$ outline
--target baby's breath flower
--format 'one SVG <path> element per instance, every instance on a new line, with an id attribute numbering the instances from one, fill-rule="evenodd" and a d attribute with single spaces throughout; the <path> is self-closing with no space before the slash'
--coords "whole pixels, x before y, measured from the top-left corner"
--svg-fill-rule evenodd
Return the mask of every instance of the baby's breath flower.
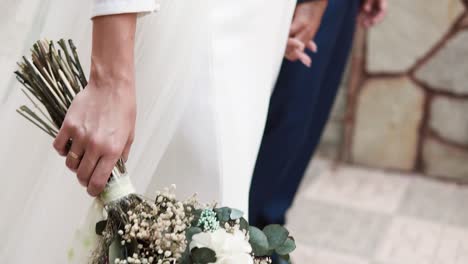
<path id="1" fill-rule="evenodd" d="M 219 222 L 216 216 L 216 213 L 211 209 L 204 209 L 201 213 L 198 223 L 198 226 L 204 231 L 214 232 L 215 231 L 220 228 L 219 227 Z"/>
<path id="2" fill-rule="evenodd" d="M 186 229 L 191 226 L 193 216 L 191 212 L 188 208 L 195 208 L 198 204 L 196 200 L 192 198 L 183 202 L 176 200 L 174 193 L 175 186 L 166 189 L 162 192 L 157 194 L 154 205 L 148 206 L 142 206 L 134 208 L 130 211 L 126 212 L 131 223 L 126 225 L 121 229 L 117 231 L 122 245 L 137 243 L 132 255 L 124 259 L 117 259 L 112 263 L 119 264 L 128 264 L 132 263 L 139 264 L 174 264 L 182 255 L 186 251 L 187 243 L 185 233 Z"/>

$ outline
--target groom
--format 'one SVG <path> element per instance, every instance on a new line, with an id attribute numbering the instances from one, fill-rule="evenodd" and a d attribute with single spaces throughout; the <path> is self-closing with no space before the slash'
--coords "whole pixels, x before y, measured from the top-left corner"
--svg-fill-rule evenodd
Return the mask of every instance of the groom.
<path id="1" fill-rule="evenodd" d="M 286 212 L 292 204 L 294 197 L 310 159 L 319 141 L 334 101 L 347 60 L 351 46 L 357 17 L 360 9 L 361 21 L 364 26 L 370 26 L 378 22 L 383 18 L 386 8 L 386 0 L 348 0 L 306 0 L 298 2 L 290 33 L 286 54 L 275 89 L 272 95 L 267 122 L 253 177 L 250 194 L 250 220 L 253 225 L 262 226 L 274 223 L 284 224 Z M 310 40 L 315 39 L 317 46 Z"/>

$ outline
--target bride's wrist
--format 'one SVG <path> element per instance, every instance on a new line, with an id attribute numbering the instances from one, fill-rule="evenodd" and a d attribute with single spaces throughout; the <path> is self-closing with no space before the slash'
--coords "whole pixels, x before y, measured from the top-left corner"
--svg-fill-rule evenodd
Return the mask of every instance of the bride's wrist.
<path id="1" fill-rule="evenodd" d="M 133 91 L 134 89 L 134 72 L 133 63 L 122 63 L 122 64 L 114 62 L 112 63 L 104 63 L 98 60 L 99 59 L 92 58 L 91 68 L 90 75 L 90 83 L 93 83 L 93 87 L 104 89 L 121 90 L 121 89 Z"/>

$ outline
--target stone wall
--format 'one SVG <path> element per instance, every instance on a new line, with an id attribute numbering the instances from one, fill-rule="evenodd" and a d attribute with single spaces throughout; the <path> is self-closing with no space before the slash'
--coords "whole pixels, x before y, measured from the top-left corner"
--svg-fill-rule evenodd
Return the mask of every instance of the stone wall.
<path id="1" fill-rule="evenodd" d="M 320 153 L 349 162 L 371 167 L 417 172 L 458 181 L 468 181 L 468 0 L 390 0 L 389 5 L 389 15 L 383 23 L 368 31 L 358 29 L 347 75 L 343 83 L 341 94 L 335 105 L 335 109 L 322 140 Z"/>

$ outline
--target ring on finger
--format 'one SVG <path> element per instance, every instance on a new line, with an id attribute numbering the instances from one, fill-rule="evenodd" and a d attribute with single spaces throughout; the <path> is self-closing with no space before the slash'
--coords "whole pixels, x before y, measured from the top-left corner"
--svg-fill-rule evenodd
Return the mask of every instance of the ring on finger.
<path id="1" fill-rule="evenodd" d="M 81 156 L 72 151 L 69 151 L 68 154 L 70 157 L 76 160 L 80 160 L 81 158 Z"/>

